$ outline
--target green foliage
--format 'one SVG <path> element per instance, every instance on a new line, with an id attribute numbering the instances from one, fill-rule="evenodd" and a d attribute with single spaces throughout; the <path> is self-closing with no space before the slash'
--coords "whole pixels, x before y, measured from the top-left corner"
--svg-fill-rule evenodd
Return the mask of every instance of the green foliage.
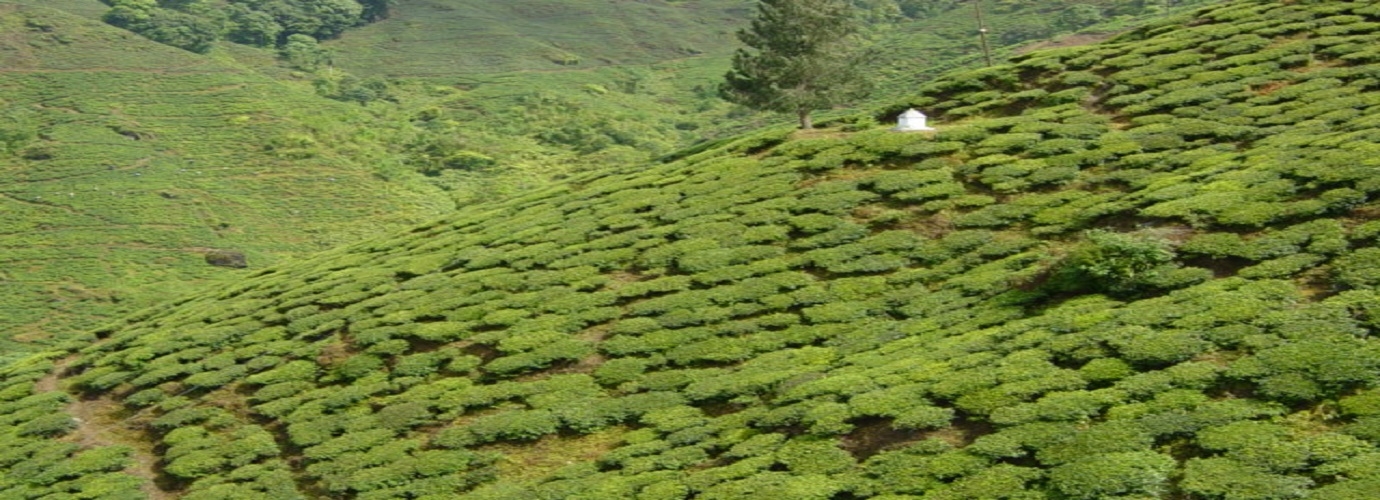
<path id="1" fill-rule="evenodd" d="M 327 62 L 328 56 L 327 52 L 319 46 L 316 39 L 308 35 L 299 33 L 287 36 L 286 41 L 280 50 L 281 56 L 291 65 L 300 69 L 311 71 L 317 69 Z"/>
<path id="2" fill-rule="evenodd" d="M 17 435 L 22 436 L 34 436 L 50 438 L 62 436 L 77 428 L 77 423 L 71 416 L 61 413 L 47 415 L 30 420 L 16 429 Z"/>
<path id="3" fill-rule="evenodd" d="M 1244 465 L 1227 458 L 1208 458 L 1204 459 L 1191 459 L 1184 465 L 1184 477 L 1179 486 L 1187 492 L 1209 498 L 1234 499 L 1278 499 L 1301 498 L 1307 495 L 1311 481 L 1303 477 L 1274 474 L 1255 467 Z"/>
<path id="4" fill-rule="evenodd" d="M 1092 230 L 1084 234 L 1086 241 L 1072 251 L 1061 263 L 1055 283 L 1056 287 L 1078 288 L 1089 287 L 1095 290 L 1116 293 L 1133 293 L 1150 288 L 1157 274 L 1165 273 L 1176 255 L 1167 242 L 1150 237 L 1126 234 L 1100 230 Z"/>
<path id="5" fill-rule="evenodd" d="M 252 9 L 271 15 L 287 34 L 306 34 L 318 39 L 332 38 L 347 28 L 364 21 L 364 8 L 356 0 L 234 0 L 233 3 L 244 4 Z"/>
<path id="6" fill-rule="evenodd" d="M 101 19 L 114 26 L 130 30 L 155 41 L 194 52 L 203 53 L 209 51 L 213 43 L 219 36 L 218 27 L 210 20 L 181 11 L 161 8 L 153 0 L 115 0 L 111 3 L 112 7 Z"/>
<path id="7" fill-rule="evenodd" d="M 1333 271 L 1339 284 L 1352 288 L 1375 288 L 1380 285 L 1380 248 L 1364 248 L 1336 260 L 1333 265 Z"/>
<path id="8" fill-rule="evenodd" d="M 1071 498 L 1090 499 L 1141 495 L 1158 496 L 1166 492 L 1171 472 L 1176 465 L 1172 457 L 1148 451 L 1095 454 L 1073 462 L 1053 468 L 1049 473 L 1049 480 L 1052 487 Z"/>
<path id="9" fill-rule="evenodd" d="M 464 441 L 470 443 L 483 443 L 501 440 L 533 440 L 555 432 L 561 423 L 556 415 L 546 410 L 516 410 L 478 418 L 467 427 L 469 437 Z"/>
<path id="10" fill-rule="evenodd" d="M 376 356 L 365 354 L 359 354 L 349 358 L 336 367 L 335 373 L 339 376 L 349 380 L 359 379 L 381 371 L 384 366 L 383 360 Z"/>
<path id="11" fill-rule="evenodd" d="M 754 51 L 740 50 L 734 55 L 733 70 L 728 73 L 721 91 L 724 98 L 757 109 L 794 113 L 799 119 L 802 130 L 812 128 L 810 113 L 855 98 L 861 91 L 856 58 L 850 45 L 856 27 L 848 3 L 840 0 L 761 0 L 750 28 L 740 31 L 737 38 Z"/>
<path id="12" fill-rule="evenodd" d="M 5 498 L 147 496 L 123 469 L 133 463 L 156 463 L 164 492 L 192 498 L 843 498 L 1366 498 L 1374 479 L 1380 411 L 1373 411 L 1377 372 L 1375 292 L 1366 271 L 1374 237 L 1368 164 L 1373 124 L 1370 6 L 1359 2 L 1245 2 L 1213 6 L 1124 35 L 1108 44 L 1035 52 L 985 70 L 934 79 L 911 98 L 797 137 L 784 128 L 702 145 L 649 163 L 628 157 L 551 185 L 535 180 L 510 196 L 498 190 L 415 229 L 235 276 L 200 294 L 130 315 L 89 333 L 101 340 L 12 361 L 0 378 L 0 495 Z M 437 165 L 431 183 L 456 187 L 555 146 L 613 154 L 645 137 L 671 137 L 613 121 L 589 129 L 592 102 L 616 107 L 666 81 L 632 68 L 556 76 L 534 71 L 520 79 L 529 85 L 578 88 L 588 101 L 547 90 L 491 102 L 500 81 L 476 74 L 465 90 L 323 78 L 333 96 L 365 89 L 352 110 L 411 123 L 341 137 L 325 117 L 308 128 L 243 100 L 246 122 L 227 125 L 249 149 L 220 148 L 215 138 L 161 142 L 174 129 L 158 118 L 196 102 L 197 91 L 234 93 L 219 75 L 196 74 L 196 91 L 129 77 L 114 84 L 168 94 L 168 103 L 78 99 L 37 84 L 72 77 L 66 71 L 6 72 L 36 130 L 23 147 L 52 146 L 51 153 L 13 157 L 23 168 L 1 200 L 18 213 L 87 214 L 85 206 L 25 202 L 31 178 L 90 179 L 96 148 L 149 177 L 176 153 L 248 163 L 294 192 L 275 201 L 298 211 L 305 192 L 334 192 L 290 174 L 346 171 L 352 158 Z M 5 284 L 36 283 L 69 299 L 84 292 L 28 270 L 66 248 L 63 232 L 23 222 L 3 249 L 39 248 L 0 274 Z M 99 435 L 139 446 L 76 446 L 95 429 L 66 416 L 68 407 L 147 430 Z M 888 114 L 914 105 L 934 112 L 939 137 L 882 131 Z M 159 226 L 116 209 L 99 212 L 155 241 L 183 206 L 155 205 Z M 483 131 L 460 122 L 495 112 L 535 125 Z M 1064 10 L 1010 1 L 997 9 L 1045 22 Z M 84 262 L 105 264 L 131 244 L 103 241 Z M 187 178 L 171 196 L 228 188 L 228 178 L 199 183 Z M 150 45 L 160 56 L 192 66 L 197 57 Z M 589 61 L 571 39 L 554 58 Z M 686 116 L 652 128 L 687 131 L 697 120 Z M 1119 3 L 1093 3 L 1108 17 L 1135 11 Z M 547 141 L 536 149 L 476 137 Z M 245 77 L 250 93 L 287 90 Z M 231 243 L 249 236 L 222 228 L 208 235 Z M 358 179 L 375 199 L 398 195 Z M 699 62 L 682 61 L 666 69 L 693 74 Z M 274 124 L 267 134 L 248 127 L 262 116 Z M 869 2 L 868 15 L 887 17 L 885 5 Z M 242 36 L 263 38 L 273 27 L 263 24 Z M 1007 17 L 992 29 L 1025 29 Z M 260 57 L 231 46 L 224 57 Z M 166 249 L 199 246 L 169 237 Z M 307 9 L 317 2 L 262 2 Z M 388 209 L 367 205 L 355 218 Z"/>

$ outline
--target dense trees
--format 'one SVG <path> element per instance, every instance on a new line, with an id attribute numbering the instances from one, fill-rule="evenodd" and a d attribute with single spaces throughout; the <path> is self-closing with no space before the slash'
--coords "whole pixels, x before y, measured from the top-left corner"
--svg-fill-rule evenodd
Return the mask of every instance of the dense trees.
<path id="1" fill-rule="evenodd" d="M 213 20 L 178 10 L 162 8 L 153 0 L 114 0 L 111 9 L 103 16 L 103 20 L 112 25 L 130 30 L 156 41 L 195 52 L 203 53 L 210 49 L 211 45 L 219 36 L 219 28 Z"/>
<path id="2" fill-rule="evenodd" d="M 246 6 L 253 10 L 269 14 L 282 28 L 285 35 L 302 34 L 321 39 L 334 37 L 348 28 L 364 22 L 364 7 L 355 0 L 237 0 L 232 3 Z"/>
<path id="3" fill-rule="evenodd" d="M 394 0 L 232 0 L 226 6 L 212 5 L 205 0 L 105 0 L 112 8 L 102 17 L 107 23 L 133 31 L 156 41 L 196 52 L 206 52 L 216 40 L 223 39 L 238 43 L 259 46 L 278 46 L 288 43 L 293 35 L 307 36 L 317 40 L 334 37 L 350 27 L 387 18 Z"/>
<path id="4" fill-rule="evenodd" d="M 802 129 L 812 128 L 811 113 L 860 96 L 865 89 L 863 78 L 858 71 L 859 60 L 854 35 L 858 28 L 851 6 L 846 0 L 762 0 L 750 27 L 740 31 L 737 37 L 752 50 L 740 49 L 733 58 L 733 68 L 727 75 L 720 92 L 728 100 L 757 109 L 792 113 L 798 117 Z"/>

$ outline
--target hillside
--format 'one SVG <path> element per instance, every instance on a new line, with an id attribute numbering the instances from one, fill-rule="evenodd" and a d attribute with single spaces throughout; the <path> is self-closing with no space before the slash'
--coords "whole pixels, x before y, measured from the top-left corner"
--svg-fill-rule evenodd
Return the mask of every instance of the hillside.
<path id="1" fill-rule="evenodd" d="M 96 0 L 0 1 L 5 17 L 0 135 L 0 180 L 12 210 L 0 229 L 6 235 L 0 255 L 7 268 L 0 281 L 0 364 L 132 310 L 192 291 L 211 278 L 236 279 L 244 273 L 204 266 L 202 254 L 219 249 L 243 251 L 256 268 L 422 219 L 454 204 L 524 192 L 579 171 L 640 162 L 708 138 L 725 137 L 772 120 L 719 101 L 713 89 L 724 73 L 733 29 L 748 2 L 638 3 L 637 9 L 600 1 L 553 18 L 543 2 L 480 3 L 461 0 L 397 3 L 393 17 L 351 30 L 325 46 L 353 75 L 328 65 L 311 71 L 277 59 L 278 50 L 220 42 L 205 56 L 176 50 L 85 19 L 99 18 L 108 6 Z M 909 82 L 957 65 L 975 48 L 971 39 L 957 41 L 964 13 L 946 9 L 924 19 L 878 21 L 887 61 L 911 60 L 918 44 L 932 46 L 918 68 L 897 63 L 877 76 L 888 96 L 911 89 Z M 555 64 L 535 45 L 446 43 L 480 25 L 493 30 L 559 38 L 585 34 L 577 65 Z M 1053 22 L 1060 10 L 1015 3 L 1012 11 L 993 11 L 992 26 Z M 489 72 L 546 65 L 555 70 L 471 73 L 481 67 L 448 64 L 499 49 L 520 66 L 483 65 Z M 380 78 L 408 65 L 381 59 L 380 42 L 398 57 L 437 70 L 428 77 Z M 668 49 L 668 44 L 707 39 L 699 55 Z M 1119 12 L 1125 2 L 1105 1 L 1107 12 Z M 642 31 L 673 35 L 674 40 L 636 35 Z M 395 33 L 399 41 L 381 42 L 379 32 Z"/>
<path id="2" fill-rule="evenodd" d="M 591 67 L 650 63 L 708 53 L 724 54 L 736 47 L 733 32 L 750 11 L 750 1 L 739 0 L 662 1 L 621 2 L 602 0 L 583 2 L 536 1 L 489 2 L 474 0 L 454 0 L 443 2 L 398 3 L 389 19 L 350 31 L 340 40 L 328 45 L 337 52 L 335 62 L 352 73 L 415 77 L 491 74 L 525 70 L 552 70 L 570 66 Z"/>
<path id="3" fill-rule="evenodd" d="M 93 19 L 98 19 L 111 8 L 100 0 L 7 0 L 6 3 L 36 7 L 44 7 Z"/>
<path id="4" fill-rule="evenodd" d="M 563 177 L 564 173 L 655 158 L 691 144 L 728 137 L 791 118 L 771 113 L 759 113 L 723 102 L 716 93 L 738 45 L 733 33 L 747 21 L 753 8 L 751 0 L 681 2 L 600 0 L 555 6 L 540 0 L 518 0 L 502 3 L 465 0 L 396 3 L 389 18 L 345 32 L 340 38 L 323 42 L 337 66 L 364 80 L 387 77 L 399 111 L 387 121 L 425 121 L 424 129 L 409 148 L 422 151 L 422 162 L 436 163 L 437 151 L 460 149 L 494 159 L 492 171 L 521 173 L 521 179 Z M 953 68 L 980 66 L 982 58 L 969 2 L 926 1 L 927 12 L 910 12 L 894 0 L 857 0 L 857 16 L 864 20 L 867 42 L 872 48 L 866 73 L 876 89 L 869 103 L 888 103 L 915 90 L 915 86 Z M 1152 3 L 1102 0 L 1069 4 L 1023 0 L 984 3 L 995 57 L 1000 60 L 1025 43 L 1082 28 L 1097 32 L 1082 39 L 1106 37 L 1164 13 Z M 476 179 L 463 168 L 442 168 L 431 180 L 458 192 L 469 192 Z M 1091 8 L 1096 15 L 1073 22 L 1065 17 L 1078 6 Z M 1176 10 L 1208 0 L 1175 1 Z M 437 98 L 435 89 L 450 90 Z"/>
<path id="5" fill-rule="evenodd" d="M 148 41 L 127 32 L 57 10 L 0 4 L 0 210 L 0 332 L 5 332 L 1 364 L 18 349 L 7 341 L 49 343 L 112 318 L 195 289 L 195 283 L 227 276 L 237 278 L 245 272 L 207 266 L 202 255 L 213 249 L 244 251 L 256 269 L 292 256 L 321 250 L 434 216 L 446 207 L 439 196 L 375 178 L 380 153 L 350 138 L 360 133 L 358 110 L 236 67 Z"/>
<path id="6" fill-rule="evenodd" d="M 1284 2 L 1235 1 L 1133 31 L 1101 44 L 1030 53 L 1002 66 L 937 78 L 909 100 L 808 133 L 774 128 L 681 152 L 660 163 L 595 173 L 516 198 L 475 205 L 409 231 L 251 273 L 232 285 L 140 312 L 100 328 L 87 348 L 48 352 L 4 369 L 0 389 L 0 497 L 216 498 L 1063 499 L 1367 499 L 1380 489 L 1380 247 L 1379 194 L 1380 7 L 1372 2 Z M 930 113 L 939 133 L 899 134 L 878 125 L 912 104 Z"/>

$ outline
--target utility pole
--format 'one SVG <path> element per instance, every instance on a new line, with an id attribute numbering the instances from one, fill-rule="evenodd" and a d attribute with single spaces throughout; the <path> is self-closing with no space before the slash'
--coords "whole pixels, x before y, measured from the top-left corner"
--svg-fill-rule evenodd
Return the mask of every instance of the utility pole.
<path id="1" fill-rule="evenodd" d="M 993 63 L 987 36 L 988 31 L 984 23 L 980 6 L 981 0 L 974 0 L 973 3 L 975 11 L 981 43 L 987 66 L 991 67 Z"/>

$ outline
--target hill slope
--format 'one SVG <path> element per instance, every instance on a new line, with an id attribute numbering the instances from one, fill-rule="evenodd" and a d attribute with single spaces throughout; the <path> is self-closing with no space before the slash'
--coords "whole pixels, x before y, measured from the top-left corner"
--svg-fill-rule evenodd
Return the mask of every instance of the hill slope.
<path id="1" fill-rule="evenodd" d="M 0 332 L 31 342 L 92 327 L 108 318 L 190 290 L 190 283 L 241 272 L 212 268 L 202 262 L 202 254 L 211 248 L 245 251 L 256 268 L 294 254 L 318 250 L 437 213 L 422 195 L 378 180 L 362 162 L 379 160 L 365 145 L 340 147 L 346 136 L 358 133 L 356 110 L 252 73 L 149 41 L 98 22 L 43 8 L 0 4 L 0 113 L 3 117 L 4 144 L 0 144 L 0 207 L 7 214 L 0 222 Z"/>
<path id="2" fill-rule="evenodd" d="M 594 67 L 610 65 L 644 64 L 710 52 L 722 54 L 736 46 L 732 33 L 746 16 L 751 3 L 741 0 L 616 2 L 604 0 L 585 2 L 524 1 L 514 2 L 488 2 L 473 0 L 455 0 L 446 2 L 399 3 L 389 19 L 350 31 L 344 38 L 328 45 L 337 51 L 336 63 L 348 70 L 366 74 L 419 77 L 488 74 L 525 70 L 549 70 L 569 66 Z"/>
<path id="3" fill-rule="evenodd" d="M 1294 498 L 1363 499 L 1380 489 L 1380 344 L 1373 338 L 1380 323 L 1380 232 L 1375 121 L 1380 118 L 1380 8 L 1369 2 L 1233 2 L 1125 35 L 1105 44 L 1029 54 L 1009 65 L 939 79 L 914 98 L 942 127 L 937 134 L 903 134 L 853 125 L 806 135 L 775 129 L 687 152 L 666 163 L 589 177 L 517 199 L 475 206 L 412 231 L 256 273 L 231 287 L 140 313 L 106 327 L 86 350 L 44 354 L 8 369 L 0 390 L 4 494 L 28 498 L 55 492 L 196 498 L 478 498 Z"/>

